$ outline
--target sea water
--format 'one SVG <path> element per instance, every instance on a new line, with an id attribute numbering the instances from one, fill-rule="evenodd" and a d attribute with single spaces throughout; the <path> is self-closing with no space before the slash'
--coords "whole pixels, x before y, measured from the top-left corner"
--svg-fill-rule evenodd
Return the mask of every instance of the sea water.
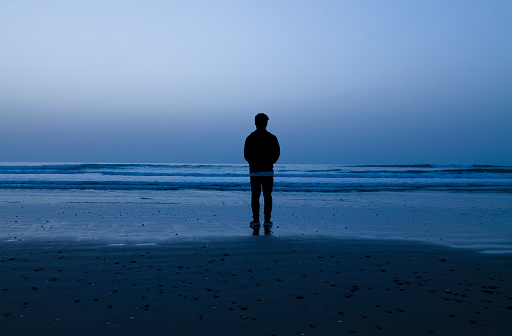
<path id="1" fill-rule="evenodd" d="M 244 191 L 249 190 L 247 165 L 241 164 L 98 164 L 94 163 L 76 164 L 48 163 L 1 163 L 0 168 L 0 189 L 79 190 L 159 190 L 167 191 L 182 190 Z M 300 164 L 277 164 L 275 168 L 274 190 L 280 192 L 306 192 L 329 193 L 393 191 L 416 191 L 491 192 L 512 193 L 512 166 L 460 165 L 434 165 L 430 164 L 408 165 L 330 165 Z"/>
<path id="2" fill-rule="evenodd" d="M 249 222 L 251 218 L 249 173 L 247 164 L 139 164 L 67 163 L 1 163 L 0 168 L 0 241 L 29 241 L 33 239 L 99 240 L 114 244 L 136 241 L 141 244 L 156 243 L 179 238 L 194 239 L 250 236 Z M 275 224 L 275 237 L 312 237 L 318 235 L 340 238 L 354 238 L 416 240 L 495 253 L 512 253 L 512 167 L 471 165 L 354 165 L 276 164 L 275 171 L 273 220 Z"/>

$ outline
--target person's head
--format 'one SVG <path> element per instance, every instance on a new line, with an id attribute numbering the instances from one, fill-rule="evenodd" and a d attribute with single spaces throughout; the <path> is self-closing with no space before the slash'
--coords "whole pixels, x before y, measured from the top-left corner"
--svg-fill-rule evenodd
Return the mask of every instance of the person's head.
<path id="1" fill-rule="evenodd" d="M 269 119 L 267 115 L 263 113 L 258 113 L 255 117 L 255 124 L 257 129 L 264 129 L 267 127 L 268 121 Z"/>

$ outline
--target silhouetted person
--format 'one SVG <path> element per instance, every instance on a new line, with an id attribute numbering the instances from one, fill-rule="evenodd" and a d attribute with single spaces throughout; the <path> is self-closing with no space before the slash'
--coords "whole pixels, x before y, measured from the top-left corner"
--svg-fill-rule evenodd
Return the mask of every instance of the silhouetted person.
<path id="1" fill-rule="evenodd" d="M 274 174 L 273 170 L 273 166 L 277 161 L 280 155 L 280 149 L 277 137 L 266 130 L 269 118 L 266 114 L 260 113 L 255 116 L 256 130 L 247 137 L 244 148 L 244 156 L 250 167 L 251 199 L 251 204 L 253 216 L 253 220 L 250 224 L 256 235 L 259 231 L 260 227 L 259 215 L 260 209 L 259 197 L 263 188 L 264 208 L 264 228 L 266 233 L 269 233 L 273 223 L 270 221 L 272 208 L 272 200 L 273 178 Z"/>

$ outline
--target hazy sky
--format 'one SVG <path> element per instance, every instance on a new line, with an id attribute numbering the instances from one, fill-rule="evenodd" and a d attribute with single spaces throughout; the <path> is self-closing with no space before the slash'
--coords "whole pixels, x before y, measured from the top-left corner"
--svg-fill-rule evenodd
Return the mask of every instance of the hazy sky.
<path id="1" fill-rule="evenodd" d="M 253 116 L 261 111 L 270 115 L 269 130 L 278 136 L 282 149 L 281 163 L 447 163 L 512 164 L 512 0 L 410 1 L 321 1 L 290 0 L 286 1 L 177 1 L 157 0 L 135 1 L 37 1 L 2 1 L 0 11 L 0 161 L 243 163 L 242 149 L 245 138 L 254 128 Z"/>

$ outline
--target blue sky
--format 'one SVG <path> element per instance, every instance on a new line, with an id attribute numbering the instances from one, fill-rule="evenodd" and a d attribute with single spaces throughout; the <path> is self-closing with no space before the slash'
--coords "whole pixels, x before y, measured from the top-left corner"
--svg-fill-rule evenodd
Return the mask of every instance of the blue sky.
<path id="1" fill-rule="evenodd" d="M 242 149 L 245 138 L 254 128 L 253 116 L 261 111 L 270 115 L 269 130 L 278 136 L 282 147 L 281 163 L 337 163 L 356 164 L 447 163 L 512 164 L 512 1 L 499 1 L 279 1 L 20 1 L 3 2 L 0 10 L 0 161 L 119 162 L 174 162 L 243 163 Z"/>

